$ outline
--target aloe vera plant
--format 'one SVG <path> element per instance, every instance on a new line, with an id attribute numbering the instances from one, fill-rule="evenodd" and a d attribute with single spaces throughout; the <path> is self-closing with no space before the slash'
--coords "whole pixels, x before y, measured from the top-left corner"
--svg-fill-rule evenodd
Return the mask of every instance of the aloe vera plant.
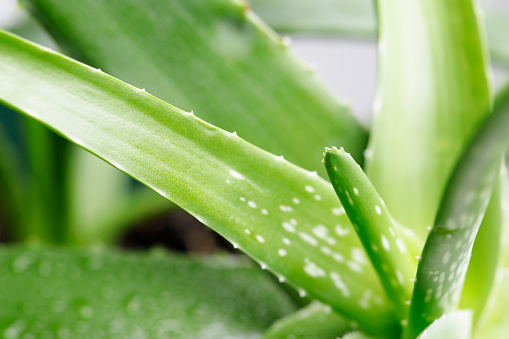
<path id="1" fill-rule="evenodd" d="M 229 0 L 151 1 L 104 1 L 24 0 L 24 4 L 55 38 L 65 55 L 1 30 L 0 35 L 0 104 L 35 120 L 26 122 L 27 146 L 32 182 L 27 190 L 13 146 L 6 133 L 0 130 L 0 195 L 15 238 L 22 244 L 0 248 L 0 301 L 0 333 L 7 338 L 53 337 L 254 338 L 503 338 L 507 329 L 504 244 L 507 231 L 502 206 L 505 171 L 503 157 L 509 142 L 509 85 L 494 97 L 490 83 L 488 50 L 480 10 L 474 0 L 415 0 L 407 1 L 379 0 L 377 4 L 380 73 L 373 122 L 369 134 L 311 72 L 293 56 L 287 43 L 259 19 L 244 2 Z M 111 249 L 53 248 L 47 244 L 74 245 L 111 244 L 126 223 L 171 206 L 171 200 L 260 264 L 259 270 L 243 259 L 220 258 L 197 259 L 165 254 L 126 254 Z M 140 189 L 129 196 L 127 179 L 97 165 L 39 123 L 151 188 L 168 201 Z M 115 192 L 100 202 L 85 178 L 96 168 L 105 179 L 101 183 Z M 283 284 L 314 301 L 299 309 Z M 369 14 L 357 22 L 365 33 L 376 30 Z M 351 13 L 368 13 L 361 3 Z M 73 164 L 60 173 L 59 161 Z M 90 204 L 90 210 L 80 208 L 81 198 Z"/>

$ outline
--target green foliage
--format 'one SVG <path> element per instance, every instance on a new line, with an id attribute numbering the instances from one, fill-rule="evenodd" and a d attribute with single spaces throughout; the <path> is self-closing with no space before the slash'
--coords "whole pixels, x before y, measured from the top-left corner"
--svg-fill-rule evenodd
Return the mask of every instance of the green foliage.
<path id="1" fill-rule="evenodd" d="M 12 239 L 23 243 L 114 244 L 127 225 L 176 206 L 182 207 L 275 275 L 275 279 L 239 259 L 217 256 L 207 259 L 191 259 L 173 255 L 135 254 L 104 250 L 17 246 L 0 248 L 0 334 L 8 338 L 50 335 L 62 337 L 249 338 L 284 338 L 441 338 L 504 337 L 504 318 L 488 311 L 504 312 L 507 288 L 500 284 L 504 270 L 506 224 L 501 206 L 505 173 L 500 171 L 509 138 L 509 86 L 492 103 L 484 29 L 474 0 L 440 0 L 378 1 L 380 78 L 369 148 L 365 151 L 367 133 L 306 66 L 296 60 L 285 41 L 264 24 L 244 2 L 231 0 L 150 1 L 104 1 L 24 0 L 26 6 L 75 60 L 6 32 L 0 34 L 0 103 L 26 116 L 19 146 L 0 129 L 0 200 Z M 252 7 L 282 30 L 332 31 L 368 37 L 376 28 L 372 3 L 348 0 L 307 3 L 256 0 Z M 489 11 L 487 28 L 494 58 L 504 59 L 502 26 Z M 295 311 L 290 295 L 277 281 L 287 283 L 313 302 Z M 152 189 L 133 189 L 131 181 L 122 171 Z M 64 140 L 68 140 L 110 164 L 112 168 Z M 329 145 L 324 154 L 324 169 L 319 162 L 321 149 Z M 294 8 L 284 18 L 280 8 Z M 367 164 L 363 171 L 363 149 Z"/>
<path id="2" fill-rule="evenodd" d="M 191 259 L 158 251 L 152 254 L 132 254 L 102 250 L 68 250 L 52 248 L 31 249 L 15 247 L 0 248 L 0 277 L 2 306 L 0 310 L 0 335 L 4 338 L 26 338 L 44 333 L 54 334 L 60 338 L 138 338 L 142 337 L 159 338 L 258 338 L 265 328 L 275 320 L 294 310 L 294 306 L 286 295 L 262 272 L 233 258 Z"/>

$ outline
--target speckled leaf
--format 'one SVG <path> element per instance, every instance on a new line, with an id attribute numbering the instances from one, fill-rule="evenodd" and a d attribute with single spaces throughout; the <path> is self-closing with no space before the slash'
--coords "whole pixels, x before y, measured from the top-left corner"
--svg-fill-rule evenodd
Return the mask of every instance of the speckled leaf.
<path id="1" fill-rule="evenodd" d="M 473 324 L 474 328 L 480 328 L 486 320 L 492 305 L 491 299 L 500 282 L 498 271 L 504 266 L 504 256 L 506 245 L 506 238 L 505 234 L 508 234 L 509 223 L 505 220 L 502 204 L 504 195 L 502 189 L 505 185 L 505 180 L 504 175 L 501 175 L 499 180 L 495 181 L 491 199 L 480 227 L 475 240 L 463 290 L 461 295 L 460 308 L 465 309 L 471 309 L 473 312 Z"/>
<path id="2" fill-rule="evenodd" d="M 106 1 L 86 0 L 75 1 L 59 0 L 25 0 L 26 5 L 71 55 L 137 87 L 146 88 L 150 93 L 187 111 L 193 110 L 201 118 L 225 130 L 236 131 L 244 139 L 274 154 L 282 154 L 290 161 L 309 170 L 324 171 L 319 162 L 323 145 L 338 144 L 350 148 L 359 161 L 367 141 L 367 134 L 351 115 L 347 107 L 336 99 L 307 67 L 300 63 L 290 51 L 286 43 L 255 16 L 244 2 L 229 0 L 196 0 L 176 1 L 154 0 L 110 0 Z"/>
<path id="3" fill-rule="evenodd" d="M 476 11 L 473 0 L 411 0 L 407 1 L 379 0 L 378 4 L 380 27 L 379 54 L 380 74 L 373 129 L 366 161 L 366 172 L 396 220 L 413 229 L 424 238 L 428 232 L 426 227 L 433 224 L 442 194 L 450 174 L 462 151 L 490 110 L 490 96 L 485 48 L 485 43 L 480 32 Z"/>
<path id="4" fill-rule="evenodd" d="M 277 321 L 270 327 L 264 335 L 264 339 L 278 339 L 283 338 L 306 339 L 334 339 L 354 329 L 356 324 L 348 320 L 331 310 L 330 306 L 314 301 L 309 305 L 288 316 Z"/>
<path id="5" fill-rule="evenodd" d="M 361 168 L 350 155 L 342 149 L 332 148 L 326 148 L 324 155 L 324 164 L 335 190 L 367 253 L 391 301 L 398 316 L 402 320 L 406 317 L 413 284 L 411 280 L 414 276 L 417 265 L 417 261 L 412 256 L 399 229 L 384 203 Z"/>
<path id="6" fill-rule="evenodd" d="M 43 122 L 72 141 L 93 153 L 152 188 L 189 212 L 281 277 L 316 298 L 329 304 L 334 308 L 374 332 L 391 332 L 396 326 L 387 310 L 387 302 L 373 268 L 357 254 L 362 252 L 361 245 L 329 184 L 314 172 L 308 172 L 278 157 L 257 148 L 241 139 L 236 134 L 226 132 L 157 99 L 143 91 L 121 82 L 100 71 L 81 64 L 48 50 L 43 49 L 8 34 L 0 33 L 0 72 L 7 81 L 0 83 L 0 100 L 17 110 Z M 365 302 L 360 302 L 368 289 L 371 293 Z"/>
<path id="7" fill-rule="evenodd" d="M 453 173 L 447 187 L 433 228 L 425 245 L 418 268 L 409 319 L 409 334 L 408 338 L 412 338 L 434 320 L 457 307 L 475 238 L 491 197 L 492 188 L 499 169 L 503 154 L 509 142 L 509 86 L 497 103 L 493 114 L 488 117 L 464 152 Z"/>
<path id="8" fill-rule="evenodd" d="M 259 338 L 264 329 L 277 319 L 293 311 L 294 307 L 286 295 L 263 273 L 232 258 L 191 259 L 165 253 L 155 254 L 134 254 L 106 251 L 59 249 L 50 248 L 32 249 L 13 247 L 1 247 L 0 252 L 0 301 L 0 337 L 5 338 L 168 338 Z"/>
<path id="9" fill-rule="evenodd" d="M 469 311 L 463 310 L 447 314 L 436 320 L 425 329 L 416 339 L 470 339 L 472 330 L 472 313 Z"/>

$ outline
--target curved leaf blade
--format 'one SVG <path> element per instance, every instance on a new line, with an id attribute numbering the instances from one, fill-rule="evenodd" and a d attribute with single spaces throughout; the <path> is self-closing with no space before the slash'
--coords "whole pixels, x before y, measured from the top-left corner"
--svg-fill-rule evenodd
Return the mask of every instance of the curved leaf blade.
<path id="1" fill-rule="evenodd" d="M 334 188 L 372 263 L 388 296 L 393 304 L 394 309 L 401 321 L 406 317 L 413 284 L 411 280 L 414 276 L 416 268 L 416 261 L 412 256 L 392 216 L 373 186 L 360 167 L 350 155 L 342 149 L 332 148 L 326 148 L 324 155 L 324 163 Z"/>
<path id="2" fill-rule="evenodd" d="M 442 1 L 438 0 L 415 0 L 402 2 L 391 0 L 380 0 L 378 4 L 380 27 L 379 55 L 380 69 L 378 101 L 366 164 L 366 172 L 395 218 L 424 238 L 428 233 L 427 226 L 432 225 L 448 178 L 462 151 L 490 110 L 490 96 L 485 47 L 473 1 L 467 0 Z"/>
<path id="3" fill-rule="evenodd" d="M 457 164 L 448 184 L 433 228 L 423 250 L 422 259 L 419 264 L 409 318 L 409 337 L 413 337 L 433 321 L 457 307 L 469 262 L 474 241 L 490 200 L 494 181 L 500 168 L 501 160 L 509 142 L 509 87 L 507 87 L 501 100 L 497 103 L 494 113 L 488 117 L 468 146 Z"/>
<path id="4" fill-rule="evenodd" d="M 326 339 L 334 339 L 350 331 L 355 328 L 356 324 L 334 312 L 328 305 L 324 305 L 318 302 L 312 302 L 311 304 L 286 317 L 279 320 L 270 327 L 264 335 L 264 339 L 294 338 L 299 339 L 317 338 Z"/>
<path id="5" fill-rule="evenodd" d="M 428 326 L 416 339 L 470 339 L 472 330 L 472 312 L 463 310 L 447 314 L 438 319 Z"/>
<path id="6" fill-rule="evenodd" d="M 45 123 L 75 143 L 99 156 L 176 203 L 223 236 L 281 277 L 316 298 L 329 304 L 339 312 L 359 322 L 360 326 L 376 333 L 391 333 L 395 325 L 391 316 L 387 311 L 387 303 L 372 267 L 358 260 L 352 254 L 361 249 L 360 245 L 329 184 L 314 172 L 308 172 L 280 158 L 256 148 L 231 133 L 226 132 L 157 99 L 143 91 L 121 82 L 101 72 L 2 32 L 0 38 L 0 71 L 8 82 L 0 83 L 0 100 L 20 111 Z M 357 302 L 367 289 L 373 291 L 367 306 Z"/>
<path id="7" fill-rule="evenodd" d="M 138 338 L 142 337 L 161 338 L 167 337 L 178 338 L 259 338 L 264 329 L 277 319 L 294 310 L 294 306 L 285 294 L 262 272 L 230 258 L 191 259 L 169 254 L 137 254 L 108 251 L 47 248 L 30 249 L 15 247 L 1 247 L 0 252 L 0 297 L 2 304 L 0 311 L 0 336 L 7 338 L 22 338 L 27 332 L 36 337 L 46 336 L 76 338 Z"/>
<path id="8" fill-rule="evenodd" d="M 319 163 L 323 145 L 338 144 L 350 148 L 359 162 L 367 141 L 367 134 L 351 115 L 345 105 L 337 101 L 321 82 L 292 55 L 284 41 L 260 21 L 243 2 L 227 0 L 189 0 L 185 1 L 137 0 L 119 0 L 105 1 L 85 0 L 77 2 L 62 0 L 27 0 L 28 6 L 64 48 L 83 61 L 138 87 L 145 88 L 157 97 L 189 111 L 194 110 L 199 117 L 227 131 L 236 131 L 244 139 L 274 154 L 282 154 L 290 161 L 309 170 L 323 171 Z"/>

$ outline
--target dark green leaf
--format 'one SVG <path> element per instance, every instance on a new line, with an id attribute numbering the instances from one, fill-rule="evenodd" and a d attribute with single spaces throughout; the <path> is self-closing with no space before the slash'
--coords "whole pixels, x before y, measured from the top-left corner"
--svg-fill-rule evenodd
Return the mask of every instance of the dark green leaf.
<path id="1" fill-rule="evenodd" d="M 323 145 L 338 144 L 349 148 L 360 162 L 367 138 L 366 133 L 352 117 L 346 107 L 335 99 L 316 77 L 291 54 L 286 43 L 266 26 L 241 1 L 221 0 L 197 0 L 175 1 L 149 0 L 111 0 L 107 1 L 85 0 L 71 2 L 66 0 L 27 0 L 28 7 L 64 47 L 74 56 L 113 75 L 187 111 L 194 110 L 197 116 L 227 131 L 235 131 L 244 139 L 276 155 L 282 154 L 290 161 L 309 170 L 323 171 L 319 162 Z"/>
<path id="2" fill-rule="evenodd" d="M 265 274 L 232 258 L 191 259 L 169 254 L 131 254 L 96 250 L 44 249 L 28 249 L 4 246 L 0 251 L 0 299 L 2 303 L 0 310 L 0 337 L 8 338 L 146 338 L 259 338 L 264 329 L 277 319 L 292 311 L 294 307 L 289 300 Z"/>

